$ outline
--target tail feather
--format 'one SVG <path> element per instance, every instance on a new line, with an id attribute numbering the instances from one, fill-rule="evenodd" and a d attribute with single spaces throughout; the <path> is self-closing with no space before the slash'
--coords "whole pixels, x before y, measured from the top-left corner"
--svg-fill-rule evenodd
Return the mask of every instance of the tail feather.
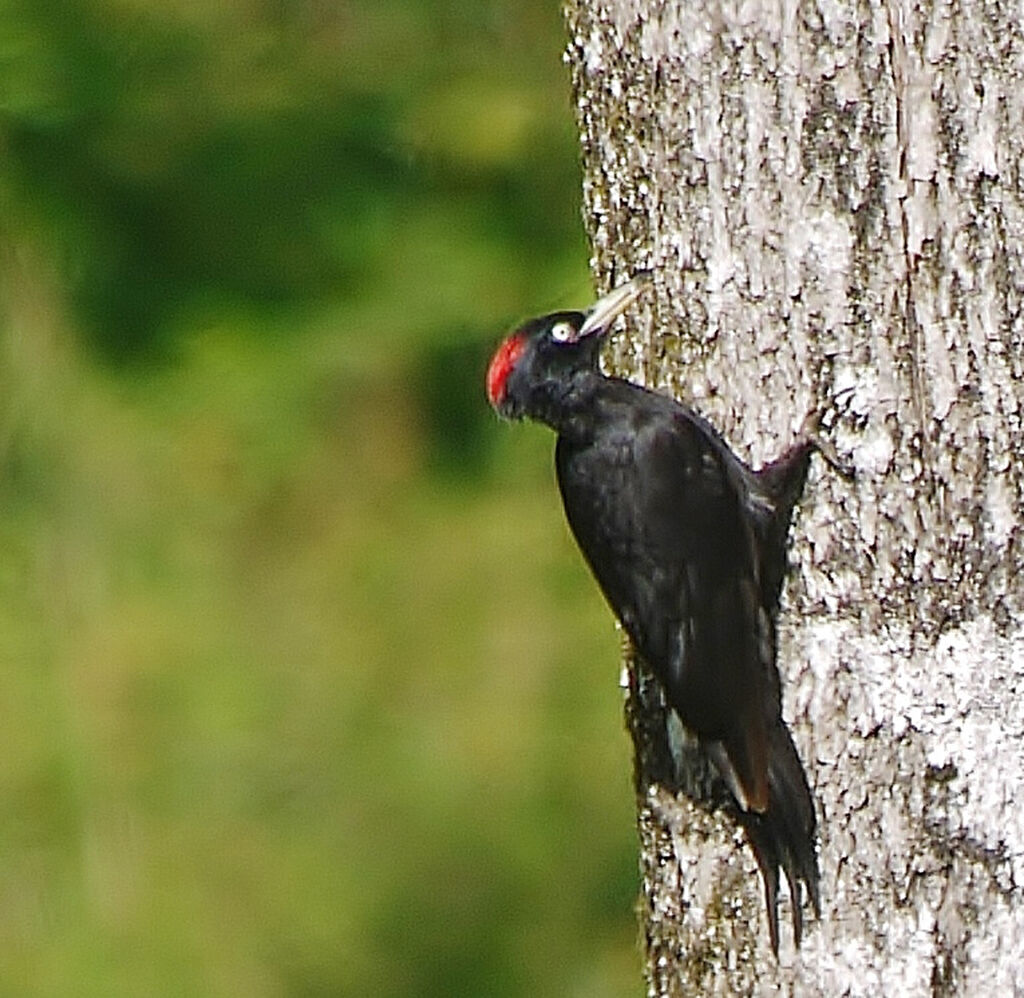
<path id="1" fill-rule="evenodd" d="M 760 870 L 764 886 L 770 939 L 773 951 L 777 957 L 779 940 L 778 909 L 779 870 L 784 871 L 792 903 L 794 941 L 798 947 L 802 938 L 804 889 L 807 893 L 816 917 L 820 917 L 819 875 L 816 850 L 816 821 L 812 796 L 792 738 L 784 723 L 780 719 L 770 734 L 769 773 L 769 807 L 764 813 L 740 812 L 739 819 L 745 830 Z"/>

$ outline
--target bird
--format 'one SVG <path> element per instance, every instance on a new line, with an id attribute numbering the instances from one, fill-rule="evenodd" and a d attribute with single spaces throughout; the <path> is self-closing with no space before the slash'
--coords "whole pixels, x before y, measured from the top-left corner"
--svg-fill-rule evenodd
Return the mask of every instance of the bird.
<path id="1" fill-rule="evenodd" d="M 557 480 L 570 530 L 608 603 L 637 651 L 660 682 L 667 703 L 704 752 L 730 792 L 763 881 L 771 949 L 778 958 L 778 896 L 781 867 L 790 891 L 795 946 L 800 947 L 806 899 L 821 918 L 815 805 L 801 760 L 783 716 L 776 633 L 780 597 L 787 569 L 787 541 L 794 509 L 803 491 L 812 453 L 823 448 L 816 417 L 807 419 L 795 443 L 778 458 L 755 471 L 739 458 L 711 423 L 682 401 L 601 371 L 600 350 L 617 318 L 628 310 L 650 284 L 646 277 L 624 282 L 584 311 L 557 311 L 526 322 L 499 345 L 486 371 L 486 394 L 492 408 L 505 419 L 538 421 L 554 430 Z"/>

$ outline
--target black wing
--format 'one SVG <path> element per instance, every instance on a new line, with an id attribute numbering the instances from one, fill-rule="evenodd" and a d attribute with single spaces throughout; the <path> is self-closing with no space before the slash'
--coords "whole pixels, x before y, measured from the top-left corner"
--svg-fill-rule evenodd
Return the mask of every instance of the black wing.
<path id="1" fill-rule="evenodd" d="M 780 710 L 770 631 L 760 601 L 757 541 L 731 455 L 685 409 L 660 396 L 643 391 L 598 426 L 593 440 L 583 446 L 560 438 L 557 453 L 558 477 L 570 526 L 600 586 L 637 647 L 665 686 L 667 696 L 686 726 L 710 742 L 720 742 L 731 765 L 741 803 L 761 812 L 768 808 L 768 720 Z"/>
<path id="2" fill-rule="evenodd" d="M 609 381 L 603 413 L 592 438 L 582 442 L 559 438 L 556 456 L 558 478 L 569 524 L 603 592 L 637 648 L 661 680 L 668 699 L 686 726 L 701 737 L 741 806 L 741 816 L 765 883 L 771 943 L 778 948 L 777 893 L 780 866 L 785 871 L 793 898 L 794 932 L 798 944 L 802 925 L 799 882 L 805 882 L 817 912 L 818 892 L 814 808 L 806 778 L 782 714 L 775 641 L 775 615 L 785 567 L 785 544 L 792 510 L 805 479 L 810 450 L 800 446 L 756 476 L 740 462 L 707 424 L 682 405 L 623 382 Z"/>

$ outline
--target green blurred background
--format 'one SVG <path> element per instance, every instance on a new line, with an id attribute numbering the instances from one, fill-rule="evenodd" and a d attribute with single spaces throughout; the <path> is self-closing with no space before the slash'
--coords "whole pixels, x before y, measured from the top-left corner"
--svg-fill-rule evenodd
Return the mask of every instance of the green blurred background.
<path id="1" fill-rule="evenodd" d="M 615 630 L 565 531 L 552 480 L 550 435 L 538 428 L 501 426 L 485 407 L 481 381 L 490 349 L 517 318 L 590 298 L 560 10 L 547 0 L 0 0 L 0 685 L 0 994 L 13 996 L 626 995 L 640 993 L 633 907 L 636 886 L 629 751 L 622 725 Z"/>

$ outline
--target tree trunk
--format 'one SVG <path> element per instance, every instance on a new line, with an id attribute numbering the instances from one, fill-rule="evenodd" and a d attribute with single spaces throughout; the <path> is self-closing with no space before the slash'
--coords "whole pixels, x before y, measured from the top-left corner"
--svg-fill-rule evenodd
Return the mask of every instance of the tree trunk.
<path id="1" fill-rule="evenodd" d="M 1024 991 L 1024 586 L 1021 532 L 1024 291 L 1024 39 L 1019 5 L 915 2 L 568 0 L 569 51 L 583 152 L 585 212 L 601 289 L 641 269 L 653 272 L 653 287 L 609 359 L 618 372 L 687 399 L 721 429 L 740 454 L 757 466 L 783 450 L 810 409 L 823 408 L 825 432 L 857 472 L 851 484 L 816 462 L 795 524 L 779 656 L 785 708 L 819 806 L 823 917 L 809 926 L 798 954 L 784 931 L 779 963 L 770 954 L 754 860 L 726 815 L 708 807 L 700 769 L 684 780 L 690 796 L 675 793 L 659 691 L 641 668 L 632 668 L 627 715 L 635 746 L 647 985 L 655 995 L 791 993 L 833 995 L 1009 994 Z"/>

